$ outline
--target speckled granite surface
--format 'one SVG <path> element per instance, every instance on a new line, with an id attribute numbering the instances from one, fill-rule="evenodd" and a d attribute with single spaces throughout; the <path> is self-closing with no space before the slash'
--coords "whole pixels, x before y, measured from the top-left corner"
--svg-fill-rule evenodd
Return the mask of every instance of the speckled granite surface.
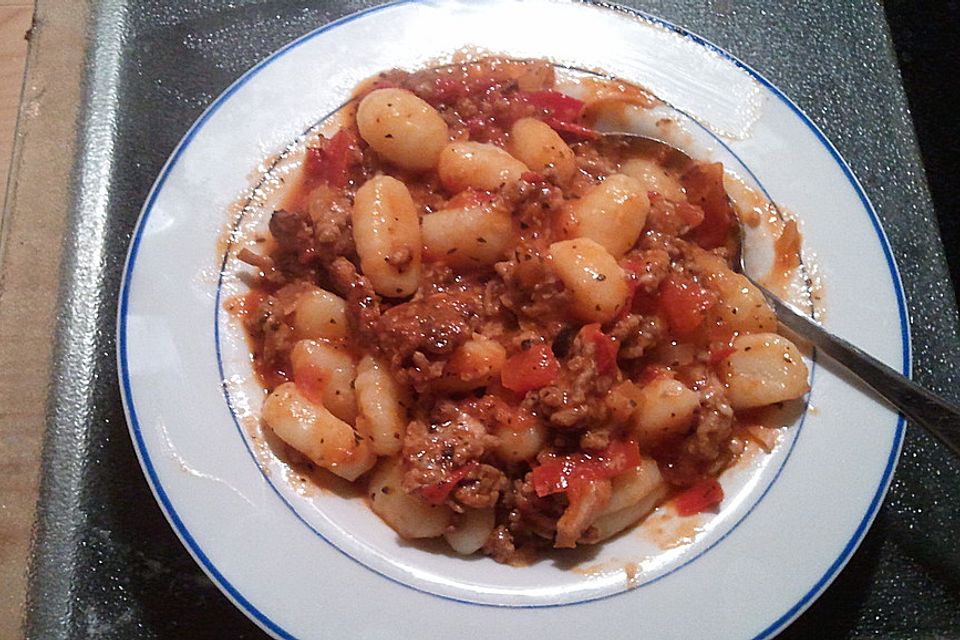
<path id="1" fill-rule="evenodd" d="M 164 520 L 143 479 L 127 435 L 116 380 L 114 352 L 115 307 L 126 246 L 144 198 L 168 154 L 201 110 L 239 74 L 289 39 L 373 2 L 310 2 L 226 0 L 102 0 L 93 11 L 79 155 L 72 190 L 74 206 L 66 248 L 55 372 L 44 453 L 41 494 L 27 614 L 27 635 L 32 638 L 251 638 L 263 634 L 226 600 L 194 564 Z M 752 65 L 792 97 L 826 133 L 850 163 L 881 216 L 904 280 L 913 332 L 916 379 L 957 401 L 960 355 L 955 302 L 948 286 L 937 233 L 881 7 L 865 0 L 820 9 L 819 4 L 713 1 L 700 4 L 664 0 L 629 3 L 701 34 Z M 945 638 L 960 634 L 960 465 L 926 435 L 910 429 L 890 493 L 874 525 L 847 568 L 814 606 L 783 634 L 790 638 Z"/>

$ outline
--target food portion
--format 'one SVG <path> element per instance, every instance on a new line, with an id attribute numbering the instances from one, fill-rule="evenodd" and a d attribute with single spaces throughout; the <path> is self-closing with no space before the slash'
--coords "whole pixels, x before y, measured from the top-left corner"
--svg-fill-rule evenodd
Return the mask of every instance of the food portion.
<path id="1" fill-rule="evenodd" d="M 716 477 L 736 459 L 760 409 L 804 395 L 808 372 L 795 345 L 777 333 L 776 317 L 758 290 L 731 269 L 738 215 L 725 190 L 721 164 L 694 162 L 658 143 L 606 141 L 591 128 L 591 115 L 617 101 L 648 107 L 653 100 L 634 86 L 592 91 L 582 100 L 560 92 L 550 63 L 489 58 L 461 65 L 382 73 L 360 88 L 338 131 L 309 145 L 298 177 L 269 221 L 269 237 L 238 256 L 257 269 L 242 305 L 256 369 L 267 392 L 262 423 L 309 464 L 365 486 L 372 510 L 406 539 L 443 537 L 459 554 L 485 553 L 500 562 L 522 563 L 546 549 L 598 543 L 630 527 L 668 498 L 682 516 L 716 508 L 724 496 Z"/>

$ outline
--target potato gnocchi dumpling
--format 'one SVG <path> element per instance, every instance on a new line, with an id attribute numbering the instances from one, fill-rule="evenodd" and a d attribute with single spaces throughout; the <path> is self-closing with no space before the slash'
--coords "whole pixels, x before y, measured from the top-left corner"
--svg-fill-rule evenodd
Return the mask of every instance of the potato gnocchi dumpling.
<path id="1" fill-rule="evenodd" d="M 519 180 L 528 169 L 526 165 L 502 148 L 490 143 L 466 142 L 453 142 L 442 149 L 436 169 L 441 183 L 450 193 L 457 193 L 469 188 L 490 191 L 500 189 Z"/>
<path id="2" fill-rule="evenodd" d="M 412 92 L 401 89 L 383 88 L 372 92 L 361 100 L 357 110 L 356 123 L 361 137 L 384 159 L 402 168 L 417 171 L 426 171 L 434 168 L 441 152 L 448 141 L 448 131 L 446 123 L 436 110 Z"/>
<path id="3" fill-rule="evenodd" d="M 777 331 L 776 317 L 757 288 L 732 269 L 738 212 L 724 190 L 721 164 L 683 160 L 657 144 L 606 140 L 594 131 L 587 102 L 564 93 L 553 66 L 545 62 L 485 58 L 470 63 L 412 71 L 388 70 L 361 86 L 337 127 L 309 143 L 302 167 L 269 221 L 269 237 L 239 254 L 255 268 L 242 311 L 256 370 L 266 390 L 261 425 L 299 455 L 289 459 L 363 485 L 372 510 L 403 539 L 442 538 L 458 555 L 484 554 L 499 562 L 522 564 L 546 551 L 602 542 L 629 528 L 666 501 L 673 501 L 679 518 L 722 508 L 723 492 L 718 476 L 738 458 L 744 439 L 762 418 L 755 409 L 796 400 L 808 391 L 808 371 L 797 347 Z M 613 94 L 596 85 L 607 102 Z"/>

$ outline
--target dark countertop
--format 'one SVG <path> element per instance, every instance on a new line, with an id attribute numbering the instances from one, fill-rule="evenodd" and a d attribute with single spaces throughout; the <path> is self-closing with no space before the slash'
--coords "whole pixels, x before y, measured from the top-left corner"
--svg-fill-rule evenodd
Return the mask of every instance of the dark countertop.
<path id="1" fill-rule="evenodd" d="M 919 2 L 915 0 L 885 0 L 884 5 L 913 121 L 955 291 L 960 295 L 960 155 L 956 146 L 960 138 L 960 113 L 957 108 L 957 97 L 960 93 L 960 0 L 940 0 L 932 2 Z"/>

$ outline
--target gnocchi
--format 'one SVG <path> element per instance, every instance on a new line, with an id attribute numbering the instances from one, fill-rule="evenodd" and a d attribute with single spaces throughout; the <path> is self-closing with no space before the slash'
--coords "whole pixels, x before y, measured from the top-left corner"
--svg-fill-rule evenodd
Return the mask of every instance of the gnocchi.
<path id="1" fill-rule="evenodd" d="M 332 345 L 312 340 L 301 340 L 294 345 L 290 356 L 294 379 L 303 389 L 315 389 L 315 394 L 330 411 L 339 418 L 352 424 L 356 417 L 356 400 L 353 387 L 356 369 L 352 356 L 345 350 Z"/>
<path id="2" fill-rule="evenodd" d="M 669 200 L 680 202 L 686 200 L 686 195 L 678 179 L 670 175 L 660 164 L 649 158 L 632 158 L 625 162 L 620 169 L 622 173 L 631 177 L 638 181 L 644 191 L 657 193 Z"/>
<path id="3" fill-rule="evenodd" d="M 634 246 L 644 227 L 650 204 L 642 184 L 635 179 L 623 174 L 613 174 L 587 191 L 584 196 L 570 203 L 567 214 L 569 218 L 567 234 L 573 237 L 589 238 L 601 245 L 617 259 Z"/>
<path id="4" fill-rule="evenodd" d="M 615 258 L 600 244 L 588 237 L 554 243 L 548 248 L 552 266 L 558 277 L 572 294 L 572 308 L 581 320 L 588 322 L 609 322 L 624 308 L 628 293 L 625 275 Z"/>
<path id="5" fill-rule="evenodd" d="M 266 398 L 262 410 L 262 420 L 280 439 L 318 465 L 347 480 L 354 481 L 374 465 L 376 456 L 350 425 L 335 416 L 324 406 L 307 398 L 300 392 L 295 383 L 288 382 L 279 386 Z"/>
<path id="6" fill-rule="evenodd" d="M 466 342 L 452 353 L 444 369 L 443 374 L 437 381 L 437 386 L 445 391 L 456 392 L 463 392 L 487 386 L 500 375 L 501 369 L 506 359 L 506 350 L 497 341 L 478 336 Z"/>
<path id="7" fill-rule="evenodd" d="M 469 188 L 481 190 L 497 190 L 513 182 L 517 182 L 528 169 L 526 165 L 501 148 L 489 143 L 467 142 L 453 142 L 446 146 L 440 154 L 437 170 L 439 178 L 444 187 L 452 193 L 458 193 Z"/>
<path id="8" fill-rule="evenodd" d="M 721 362 L 720 369 L 730 403 L 734 410 L 746 409 L 769 405 L 800 397 L 810 389 L 807 381 L 808 371 L 798 348 L 788 338 L 772 333 L 757 333 L 737 337 L 732 344 L 734 351 Z"/>
<path id="9" fill-rule="evenodd" d="M 416 290 L 420 277 L 422 242 L 420 224 L 415 205 L 406 186 L 396 178 L 380 175 L 369 180 L 357 191 L 352 214 L 353 235 L 363 271 L 369 278 L 376 292 L 388 297 L 403 297 L 411 294 Z"/>
<path id="10" fill-rule="evenodd" d="M 465 512 L 461 515 L 458 522 L 444 532 L 444 538 L 456 552 L 465 555 L 470 555 L 479 550 L 484 544 L 494 529 L 496 522 L 495 511 L 491 508 L 486 509 L 472 509 Z"/>
<path id="11" fill-rule="evenodd" d="M 718 294 L 717 303 L 708 312 L 707 322 L 725 334 L 732 335 L 773 332 L 777 327 L 777 319 L 774 311 L 767 303 L 761 291 L 744 276 L 733 271 L 717 255 L 707 252 L 696 252 L 695 263 L 704 273 L 703 283 Z"/>
<path id="12" fill-rule="evenodd" d="M 509 421 L 497 422 L 494 433 L 497 439 L 496 453 L 503 460 L 510 463 L 518 463 L 532 461 L 546 444 L 549 433 L 547 427 L 539 418 L 524 412 L 510 417 Z"/>
<path id="13" fill-rule="evenodd" d="M 656 507 L 669 492 L 669 488 L 662 476 L 655 460 L 651 458 L 643 458 L 639 464 L 613 479 L 611 497 L 606 507 L 594 524 L 597 530 L 596 538 L 592 542 L 598 542 L 607 539 L 629 527 Z"/>
<path id="14" fill-rule="evenodd" d="M 405 390 L 394 380 L 386 366 L 368 354 L 360 362 L 355 383 L 358 413 L 357 424 L 358 431 L 370 442 L 370 446 L 377 455 L 388 456 L 395 455 L 400 452 L 409 418 L 407 407 L 410 403 Z"/>
<path id="15" fill-rule="evenodd" d="M 649 446 L 654 446 L 672 437 L 683 436 L 689 431 L 693 423 L 694 416 L 700 405 L 699 397 L 697 393 L 677 380 L 665 377 L 658 377 L 638 390 L 635 396 L 637 406 L 632 418 L 634 433 L 640 442 Z"/>
<path id="16" fill-rule="evenodd" d="M 573 151 L 553 128 L 540 120 L 527 117 L 518 120 L 512 125 L 509 152 L 533 171 L 542 172 L 552 171 L 561 184 L 569 182 L 577 170 L 575 155 Z"/>
<path id="17" fill-rule="evenodd" d="M 442 210 L 424 216 L 421 221 L 425 256 L 429 259 L 443 262 L 451 266 L 468 268 L 491 265 L 505 258 L 510 248 L 515 235 L 513 221 L 509 213 L 496 206 L 478 204 L 474 205 Z"/>
<path id="18" fill-rule="evenodd" d="M 307 339 L 316 339 L 320 338 L 339 339 L 347 336 L 346 303 L 342 298 L 330 292 L 317 287 L 311 287 L 298 298 L 294 312 L 293 325 L 297 337 Z"/>
<path id="19" fill-rule="evenodd" d="M 392 163 L 402 168 L 417 171 L 433 169 L 437 164 L 440 154 L 448 140 L 448 128 L 442 117 L 433 107 L 410 91 L 394 88 L 385 88 L 372 91 L 362 99 L 357 109 L 356 121 L 361 137 L 379 154 Z"/>

